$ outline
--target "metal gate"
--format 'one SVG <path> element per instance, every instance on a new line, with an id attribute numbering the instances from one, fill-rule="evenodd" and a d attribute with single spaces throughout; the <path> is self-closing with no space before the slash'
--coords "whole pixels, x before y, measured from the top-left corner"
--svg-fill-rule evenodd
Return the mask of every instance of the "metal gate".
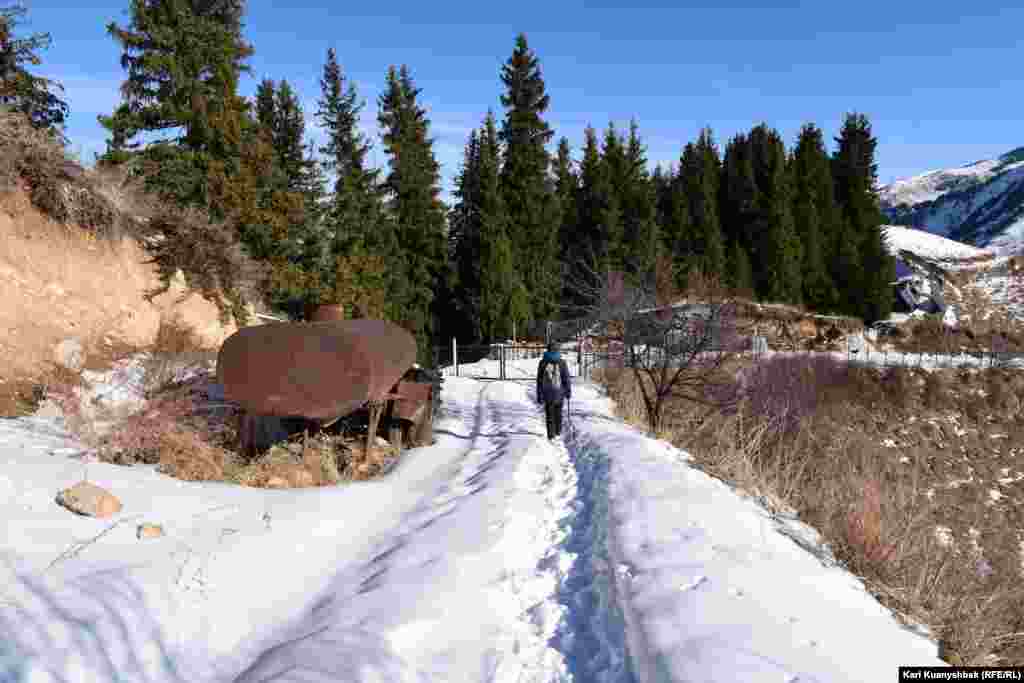
<path id="1" fill-rule="evenodd" d="M 546 348 L 541 344 L 517 344 L 505 343 L 486 345 L 455 345 L 446 349 L 439 348 L 435 349 L 437 364 L 445 377 L 454 376 L 485 380 L 531 381 L 536 379 L 537 367 Z M 566 360 L 570 376 L 575 378 L 583 375 L 587 365 L 587 360 L 578 348 L 562 350 L 562 356 Z"/>

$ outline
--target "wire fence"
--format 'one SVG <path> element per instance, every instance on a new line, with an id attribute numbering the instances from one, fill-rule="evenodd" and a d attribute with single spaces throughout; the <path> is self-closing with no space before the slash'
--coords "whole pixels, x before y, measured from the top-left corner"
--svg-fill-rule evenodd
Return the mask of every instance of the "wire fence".
<path id="1" fill-rule="evenodd" d="M 948 353 L 917 351 L 878 351 L 854 347 L 839 351 L 805 350 L 771 350 L 764 344 L 752 343 L 748 350 L 737 352 L 738 356 L 761 359 L 777 356 L 816 357 L 827 356 L 846 363 L 884 367 L 899 367 L 932 369 L 985 368 L 1009 368 L 1024 369 L 1024 353 L 989 350 Z M 519 362 L 526 360 L 540 360 L 545 350 L 543 344 L 514 344 L 470 345 L 435 349 L 435 367 L 440 368 L 443 375 L 496 380 L 526 380 L 533 379 L 536 365 Z M 635 358 L 648 367 L 660 361 L 663 350 L 654 346 L 645 347 L 634 355 L 619 349 L 595 349 L 576 344 L 571 348 L 562 348 L 571 376 L 592 379 L 595 370 L 612 367 L 627 368 Z"/>

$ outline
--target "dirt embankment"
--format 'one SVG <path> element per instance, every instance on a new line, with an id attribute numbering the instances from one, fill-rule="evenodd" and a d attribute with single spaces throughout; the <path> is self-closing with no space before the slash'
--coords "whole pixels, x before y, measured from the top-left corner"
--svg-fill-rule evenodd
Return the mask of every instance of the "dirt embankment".
<path id="1" fill-rule="evenodd" d="M 197 335 L 214 348 L 236 328 L 220 324 L 217 307 L 197 294 L 187 294 L 182 276 L 168 292 L 148 303 L 142 295 L 160 284 L 154 264 L 147 264 L 148 254 L 134 238 L 96 238 L 94 232 L 55 222 L 32 205 L 24 186 L 0 196 L 0 381 L 34 374 L 54 359 L 55 349 L 63 340 L 75 339 L 86 348 L 113 343 L 142 347 L 153 342 L 161 322 L 174 319 L 195 330 Z"/>

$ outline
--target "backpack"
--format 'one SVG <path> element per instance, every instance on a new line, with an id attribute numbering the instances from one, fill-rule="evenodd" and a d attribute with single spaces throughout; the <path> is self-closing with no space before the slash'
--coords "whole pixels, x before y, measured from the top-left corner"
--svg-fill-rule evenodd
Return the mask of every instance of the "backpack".
<path id="1" fill-rule="evenodd" d="M 560 392 L 562 388 L 561 381 L 560 363 L 556 362 L 548 362 L 545 368 L 544 372 L 547 384 Z"/>

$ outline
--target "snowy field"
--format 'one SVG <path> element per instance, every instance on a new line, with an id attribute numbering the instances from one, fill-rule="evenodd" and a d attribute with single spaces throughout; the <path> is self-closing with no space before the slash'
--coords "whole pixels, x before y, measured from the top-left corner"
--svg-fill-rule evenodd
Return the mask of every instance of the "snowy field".
<path id="1" fill-rule="evenodd" d="M 674 681 L 795 683 L 893 680 L 898 665 L 942 665 L 933 642 L 902 626 L 866 592 L 859 580 L 833 564 L 812 531 L 795 521 L 775 518 L 755 503 L 690 466 L 686 453 L 642 435 L 612 416 L 612 404 L 592 385 L 576 386 L 568 432 L 557 444 L 546 441 L 532 381 L 500 382 L 447 377 L 433 446 L 408 451 L 399 467 L 383 480 L 308 490 L 268 490 L 172 480 L 145 466 L 121 467 L 88 461 L 88 453 L 63 431 L 58 417 L 0 420 L 0 548 L 7 562 L 0 583 L 0 682 L 357 681 L 361 682 L 480 681 L 508 683 Z M 52 502 L 56 493 L 84 477 L 121 497 L 125 509 L 110 520 L 77 517 Z M 164 538 L 138 540 L 134 528 L 143 521 L 165 525 Z M 515 373 L 532 379 L 537 361 L 516 361 Z"/>

